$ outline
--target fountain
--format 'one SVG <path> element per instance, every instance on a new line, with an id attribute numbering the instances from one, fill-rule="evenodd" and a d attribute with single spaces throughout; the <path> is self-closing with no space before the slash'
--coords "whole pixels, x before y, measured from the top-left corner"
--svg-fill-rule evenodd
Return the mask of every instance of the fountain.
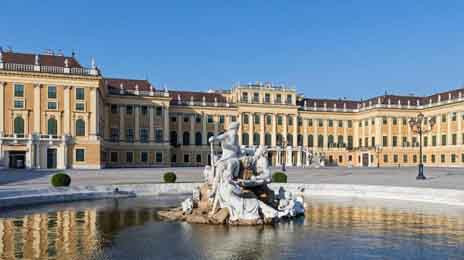
<path id="1" fill-rule="evenodd" d="M 204 172 L 205 183 L 194 189 L 191 196 L 182 202 L 181 207 L 158 212 L 159 216 L 163 219 L 185 221 L 191 223 L 240 225 L 254 225 L 271 224 L 283 219 L 287 219 L 304 214 L 304 201 L 303 192 L 301 188 L 298 194 L 293 194 L 280 187 L 277 192 L 268 187 L 271 182 L 272 176 L 267 157 L 267 147 L 261 146 L 251 155 L 245 155 L 238 145 L 237 134 L 239 123 L 231 123 L 226 132 L 220 135 L 211 137 L 209 141 L 211 145 L 211 166 L 206 166 Z M 221 142 L 222 154 L 220 158 L 214 155 L 213 146 L 214 142 Z"/>

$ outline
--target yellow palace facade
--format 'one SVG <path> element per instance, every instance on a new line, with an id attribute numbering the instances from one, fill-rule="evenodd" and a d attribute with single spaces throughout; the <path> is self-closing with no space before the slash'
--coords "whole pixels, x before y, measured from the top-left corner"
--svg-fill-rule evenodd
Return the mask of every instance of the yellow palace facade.
<path id="1" fill-rule="evenodd" d="M 157 88 L 145 80 L 122 79 L 105 77 L 92 60 L 90 67 L 83 67 L 75 57 L 52 54 L 31 54 L 0 50 L 0 162 L 3 167 L 18 168 L 74 168 L 133 167 L 198 166 L 208 164 L 210 160 L 208 137 L 223 132 L 231 122 L 240 122 L 239 141 L 242 146 L 251 148 L 265 144 L 269 151 L 269 160 L 276 166 L 282 165 L 304 167 L 309 165 L 309 154 L 322 154 L 327 165 L 363 167 L 417 165 L 419 161 L 419 137 L 409 128 L 408 119 L 422 112 L 427 118 L 434 117 L 436 122 L 432 130 L 423 137 L 423 161 L 426 166 L 464 167 L 464 88 L 421 97 L 411 96 L 384 95 L 364 100 L 322 99 L 305 97 L 292 88 L 259 83 L 237 85 L 228 90 L 202 92 L 176 91 Z"/>

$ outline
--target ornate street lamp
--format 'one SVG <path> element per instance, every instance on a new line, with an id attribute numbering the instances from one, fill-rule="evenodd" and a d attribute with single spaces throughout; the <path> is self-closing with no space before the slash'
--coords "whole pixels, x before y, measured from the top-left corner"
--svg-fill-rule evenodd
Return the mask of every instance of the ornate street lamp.
<path id="1" fill-rule="evenodd" d="M 376 145 L 375 150 L 377 154 L 377 168 L 380 168 L 380 155 L 382 148 L 380 145 Z"/>
<path id="2" fill-rule="evenodd" d="M 282 141 L 283 151 L 285 156 L 283 156 L 282 169 L 283 172 L 287 171 L 286 170 L 286 160 L 287 152 L 286 150 L 287 146 L 287 142 L 285 137 L 281 138 L 283 139 Z"/>
<path id="3" fill-rule="evenodd" d="M 426 119 L 422 113 L 419 113 L 416 118 L 410 118 L 408 122 L 411 129 L 414 133 L 419 134 L 419 148 L 420 146 L 419 155 L 419 169 L 418 176 L 415 178 L 418 180 L 425 180 L 426 178 L 423 173 L 423 168 L 422 147 L 422 135 L 431 132 L 435 123 L 436 123 L 434 117 L 429 118 L 428 121 L 428 125 Z"/>

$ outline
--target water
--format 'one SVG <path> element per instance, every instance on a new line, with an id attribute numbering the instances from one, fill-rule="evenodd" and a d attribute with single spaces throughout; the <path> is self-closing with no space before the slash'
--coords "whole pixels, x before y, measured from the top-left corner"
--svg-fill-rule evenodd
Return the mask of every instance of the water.
<path id="1" fill-rule="evenodd" d="M 320 198 L 310 198 L 310 208 L 305 217 L 290 223 L 279 224 L 275 227 L 231 227 L 200 225 L 192 225 L 185 223 L 163 222 L 156 218 L 156 211 L 161 207 L 176 204 L 180 199 L 171 197 L 157 198 L 140 198 L 109 200 L 38 207 L 4 211 L 0 213 L 0 259 L 76 259 L 80 260 L 95 259 L 464 259 L 464 209 L 435 204 L 423 204 L 375 200 Z"/>

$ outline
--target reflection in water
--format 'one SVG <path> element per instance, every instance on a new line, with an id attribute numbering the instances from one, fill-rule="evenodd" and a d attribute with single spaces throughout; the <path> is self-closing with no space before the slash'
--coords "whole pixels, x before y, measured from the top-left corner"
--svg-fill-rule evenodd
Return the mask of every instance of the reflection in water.
<path id="1" fill-rule="evenodd" d="M 393 259 L 406 258 L 426 259 L 447 258 L 460 258 L 464 253 L 464 217 L 458 216 L 424 214 L 423 212 L 398 210 L 376 205 L 345 205 L 328 201 L 313 202 L 307 212 L 306 217 L 294 222 L 281 224 L 276 227 L 229 227 L 160 222 L 156 217 L 157 204 L 152 201 L 140 201 L 140 199 L 118 200 L 106 207 L 98 207 L 100 201 L 77 209 L 60 209 L 50 212 L 30 212 L 16 216 L 8 216 L 0 219 L 0 259 L 159 259 L 188 258 L 221 259 L 339 258 L 348 258 L 365 259 L 375 257 Z"/>

